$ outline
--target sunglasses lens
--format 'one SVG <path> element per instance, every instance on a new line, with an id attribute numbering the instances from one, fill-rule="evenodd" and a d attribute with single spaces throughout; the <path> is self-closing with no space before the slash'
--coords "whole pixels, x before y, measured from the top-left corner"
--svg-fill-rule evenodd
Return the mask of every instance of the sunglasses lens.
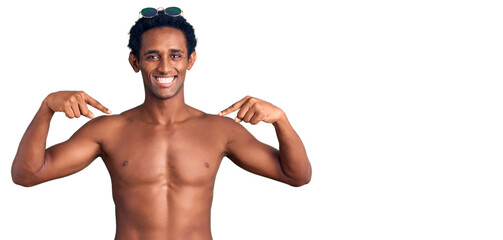
<path id="1" fill-rule="evenodd" d="M 180 15 L 182 11 L 181 10 L 180 8 L 176 7 L 168 7 L 170 8 L 166 8 L 165 11 L 166 14 L 172 16 L 176 16 Z"/>
<path id="2" fill-rule="evenodd" d="M 145 9 L 141 10 L 141 14 L 145 17 L 154 17 L 157 13 L 157 9 L 153 8 L 143 8 Z"/>

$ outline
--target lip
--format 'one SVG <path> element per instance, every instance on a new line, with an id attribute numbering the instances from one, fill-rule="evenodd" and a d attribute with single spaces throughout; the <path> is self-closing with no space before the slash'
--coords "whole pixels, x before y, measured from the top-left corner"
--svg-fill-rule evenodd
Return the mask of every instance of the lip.
<path id="1" fill-rule="evenodd" d="M 168 88 L 172 86 L 177 81 L 178 77 L 177 75 L 162 75 L 158 76 L 154 76 L 154 82 L 159 86 L 163 88 Z M 173 77 L 173 80 L 171 82 L 167 83 L 163 83 L 158 80 L 158 78 L 170 78 Z"/>

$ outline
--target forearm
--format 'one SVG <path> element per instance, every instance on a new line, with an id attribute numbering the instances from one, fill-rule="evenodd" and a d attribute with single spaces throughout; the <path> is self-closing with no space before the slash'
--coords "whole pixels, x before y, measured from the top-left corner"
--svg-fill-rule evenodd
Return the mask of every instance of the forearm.
<path id="1" fill-rule="evenodd" d="M 312 172 L 311 166 L 304 146 L 301 140 L 287 119 L 286 114 L 282 118 L 273 124 L 275 128 L 279 143 L 279 151 L 281 167 L 284 173 L 288 178 L 292 179 L 293 185 L 302 185 L 307 183 L 310 181 Z"/>
<path id="2" fill-rule="evenodd" d="M 22 185 L 30 185 L 35 175 L 42 167 L 44 163 L 46 146 L 46 141 L 49 129 L 50 122 L 54 113 L 47 105 L 45 99 L 26 131 L 22 138 L 11 169 L 12 178 L 15 183 Z"/>

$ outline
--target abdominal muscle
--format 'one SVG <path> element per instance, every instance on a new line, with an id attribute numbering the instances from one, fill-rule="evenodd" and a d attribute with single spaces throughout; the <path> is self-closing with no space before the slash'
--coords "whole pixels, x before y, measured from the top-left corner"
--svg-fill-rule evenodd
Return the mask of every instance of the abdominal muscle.
<path id="1" fill-rule="evenodd" d="M 202 186 L 198 187 L 188 186 L 178 186 L 174 184 L 152 184 L 141 186 L 113 186 L 114 201 L 116 206 L 116 219 L 117 225 L 116 240 L 157 239 L 211 239 L 210 220 L 210 214 L 212 199 L 213 186 Z"/>

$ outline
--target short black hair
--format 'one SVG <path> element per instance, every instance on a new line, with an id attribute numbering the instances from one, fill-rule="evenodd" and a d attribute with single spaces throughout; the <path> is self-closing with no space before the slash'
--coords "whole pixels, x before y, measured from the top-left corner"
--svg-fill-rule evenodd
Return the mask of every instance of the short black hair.
<path id="1" fill-rule="evenodd" d="M 135 25 L 131 28 L 129 33 L 130 37 L 129 41 L 128 46 L 131 50 L 131 52 L 139 61 L 139 53 L 141 46 L 141 38 L 143 33 L 151 29 L 161 27 L 170 27 L 175 28 L 180 30 L 184 33 L 186 40 L 186 45 L 188 53 L 188 58 L 190 58 L 191 53 L 195 51 L 195 49 L 197 42 L 195 35 L 193 26 L 189 23 L 188 23 L 184 17 L 180 15 L 175 17 L 165 14 L 164 11 L 158 11 L 157 15 L 151 18 L 142 17 L 136 21 Z"/>

